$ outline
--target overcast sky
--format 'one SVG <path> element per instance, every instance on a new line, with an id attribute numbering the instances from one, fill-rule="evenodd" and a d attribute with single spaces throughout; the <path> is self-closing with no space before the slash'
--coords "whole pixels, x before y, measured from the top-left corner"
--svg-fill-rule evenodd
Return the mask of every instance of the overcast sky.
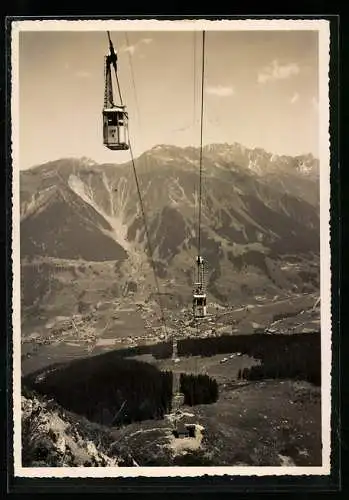
<path id="1" fill-rule="evenodd" d="M 318 35 L 316 31 L 207 31 L 206 36 L 204 115 L 203 143 L 238 142 L 248 147 L 261 147 L 273 153 L 294 155 L 311 152 L 318 157 Z M 20 163 L 21 169 L 66 156 L 87 156 L 99 162 L 122 162 L 129 159 L 129 152 L 109 152 L 102 144 L 102 124 L 101 117 L 104 89 L 104 57 L 109 50 L 106 32 L 38 32 L 20 32 L 19 45 L 19 57 Z M 202 33 L 171 31 L 135 32 L 111 32 L 119 58 L 119 77 L 124 102 L 128 108 L 130 119 L 130 135 L 135 155 L 158 144 L 199 145 L 200 135 L 200 102 L 202 58 Z"/>

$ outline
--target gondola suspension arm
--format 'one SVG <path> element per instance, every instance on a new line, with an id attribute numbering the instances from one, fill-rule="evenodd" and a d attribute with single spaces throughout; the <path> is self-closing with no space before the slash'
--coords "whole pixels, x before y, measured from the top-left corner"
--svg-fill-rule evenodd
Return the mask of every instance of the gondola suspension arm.
<path id="1" fill-rule="evenodd" d="M 123 102 L 119 82 L 117 68 L 117 55 L 114 49 L 113 43 L 112 43 L 109 30 L 107 32 L 109 44 L 109 49 L 110 53 L 107 57 L 107 64 L 110 69 L 111 64 L 114 69 L 114 71 L 117 84 L 119 97 L 121 106 L 123 106 Z"/>

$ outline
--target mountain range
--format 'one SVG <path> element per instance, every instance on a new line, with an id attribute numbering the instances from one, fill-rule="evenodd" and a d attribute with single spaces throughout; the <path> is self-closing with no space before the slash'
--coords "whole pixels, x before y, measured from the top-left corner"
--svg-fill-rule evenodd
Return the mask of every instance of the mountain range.
<path id="1" fill-rule="evenodd" d="M 105 297 L 132 293 L 143 297 L 154 292 L 154 281 L 150 264 L 147 228 L 157 276 L 164 292 L 173 294 L 179 301 L 187 300 L 191 294 L 198 235 L 199 149 L 192 147 L 181 148 L 169 145 L 158 145 L 136 158 L 135 164 L 146 220 L 144 220 L 139 200 L 132 162 L 120 164 L 99 164 L 88 158 L 62 158 L 20 172 L 22 307 L 27 308 L 46 304 L 57 310 L 60 306 L 73 310 L 80 298 L 91 290 L 103 290 Z M 208 291 L 213 300 L 224 302 L 241 301 L 250 294 L 274 294 L 282 291 L 297 292 L 318 290 L 319 284 L 320 221 L 319 216 L 319 161 L 310 154 L 295 157 L 274 155 L 261 149 L 248 149 L 238 144 L 213 144 L 202 148 L 202 202 L 201 253 L 207 262 L 207 277 Z"/>

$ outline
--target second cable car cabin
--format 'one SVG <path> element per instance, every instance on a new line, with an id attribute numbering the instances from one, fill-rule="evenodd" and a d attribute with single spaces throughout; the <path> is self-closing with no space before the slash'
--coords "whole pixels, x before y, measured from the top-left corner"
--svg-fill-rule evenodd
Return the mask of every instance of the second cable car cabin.
<path id="1" fill-rule="evenodd" d="M 120 105 L 103 109 L 103 142 L 105 146 L 111 150 L 129 150 L 128 122 L 128 114 L 124 105 Z"/>
<path id="2" fill-rule="evenodd" d="M 206 317 L 207 313 L 206 297 L 206 293 L 203 291 L 200 283 L 197 283 L 194 289 L 193 298 L 193 314 L 195 318 L 201 318 Z"/>
<path id="3" fill-rule="evenodd" d="M 194 318 L 201 318 L 205 317 L 207 313 L 206 296 L 204 282 L 205 284 L 205 264 L 204 259 L 199 255 L 196 260 L 197 266 L 197 273 L 198 281 L 194 284 L 193 297 L 193 312 Z"/>

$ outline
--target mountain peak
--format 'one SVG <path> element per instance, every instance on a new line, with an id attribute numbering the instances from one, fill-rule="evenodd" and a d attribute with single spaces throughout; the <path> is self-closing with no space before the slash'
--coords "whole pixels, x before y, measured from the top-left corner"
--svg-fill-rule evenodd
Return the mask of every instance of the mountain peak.
<path id="1" fill-rule="evenodd" d="M 80 163 L 81 161 L 82 166 L 88 166 L 86 167 L 95 166 L 99 164 L 94 160 L 88 157 L 84 156 L 80 158 Z"/>

